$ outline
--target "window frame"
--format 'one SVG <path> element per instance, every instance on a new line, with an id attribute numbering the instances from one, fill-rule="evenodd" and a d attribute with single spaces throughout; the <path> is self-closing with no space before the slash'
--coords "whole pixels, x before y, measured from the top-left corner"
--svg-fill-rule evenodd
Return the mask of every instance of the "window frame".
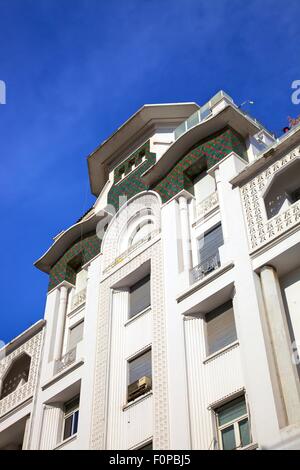
<path id="1" fill-rule="evenodd" d="M 252 440 L 250 421 L 250 415 L 247 401 L 245 395 L 239 395 L 224 403 L 213 410 L 215 417 L 215 424 L 216 428 L 218 445 L 220 450 L 228 450 L 223 448 L 223 442 L 222 433 L 225 429 L 233 427 L 235 443 L 236 444 L 233 450 L 241 449 L 245 448 L 249 446 L 253 443 Z M 246 413 L 228 422 L 223 425 L 219 425 L 218 410 L 224 406 L 229 404 L 240 398 L 244 398 L 245 405 L 246 409 Z M 239 424 L 246 419 L 248 423 L 249 435 L 249 443 L 244 446 L 242 444 L 240 431 Z"/>
<path id="2" fill-rule="evenodd" d="M 147 310 L 151 308 L 151 274 L 149 271 L 149 273 L 145 275 L 128 287 L 128 310 L 127 321 L 133 320 L 136 317 Z M 133 314 L 132 315 L 131 306 L 131 297 L 132 289 L 138 284 L 145 280 L 148 279 L 149 285 L 149 305 L 148 305 L 140 310 Z"/>
<path id="3" fill-rule="evenodd" d="M 126 360 L 127 372 L 126 377 L 127 375 L 126 386 L 126 403 L 128 404 L 132 403 L 135 399 L 138 399 L 142 397 L 146 394 L 152 391 L 153 387 L 153 374 L 152 353 L 152 345 L 149 345 L 142 350 L 131 356 Z M 151 375 L 149 378 L 151 379 L 151 388 L 143 393 L 142 393 L 132 400 L 129 400 L 128 391 L 129 386 L 133 384 L 137 381 L 144 377 L 143 375 L 136 380 L 132 382 L 130 382 L 130 363 L 142 356 L 148 353 L 149 351 L 150 353 Z"/>
<path id="4" fill-rule="evenodd" d="M 78 430 L 79 419 L 80 401 L 80 395 L 78 395 L 64 403 L 63 408 L 64 414 L 63 418 L 62 435 L 62 442 L 64 442 L 69 439 L 73 437 L 77 436 Z M 67 419 L 69 418 L 72 417 L 71 432 L 70 436 L 65 437 L 66 423 Z M 68 411 L 65 410 L 65 409 L 69 403 L 70 404 L 74 401 L 78 401 L 77 405 L 73 408 Z M 76 431 L 74 431 L 75 426 L 74 423 L 76 422 L 75 417 L 76 413 L 77 415 Z"/>

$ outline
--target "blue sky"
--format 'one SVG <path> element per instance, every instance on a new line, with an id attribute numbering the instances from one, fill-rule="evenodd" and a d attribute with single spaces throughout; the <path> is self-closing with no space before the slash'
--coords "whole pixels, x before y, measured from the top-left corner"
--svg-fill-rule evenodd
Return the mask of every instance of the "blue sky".
<path id="1" fill-rule="evenodd" d="M 89 192 L 86 156 L 144 103 L 195 101 L 202 104 L 220 89 L 227 91 L 238 103 L 250 98 L 256 102 L 249 111 L 278 135 L 287 123 L 287 117 L 300 115 L 300 107 L 291 103 L 291 82 L 300 78 L 299 61 L 300 53 L 299 28 L 300 0 L 284 2 L 277 0 L 91 0 L 0 0 L 0 79 L 7 83 L 7 105 L 0 105 L 0 145 L 1 167 L 0 201 L 2 218 L 0 235 L 2 251 L 0 340 L 8 341 L 43 316 L 48 282 L 47 276 L 33 267 L 33 263 L 48 247 L 53 236 L 73 223 L 95 200 Z"/>

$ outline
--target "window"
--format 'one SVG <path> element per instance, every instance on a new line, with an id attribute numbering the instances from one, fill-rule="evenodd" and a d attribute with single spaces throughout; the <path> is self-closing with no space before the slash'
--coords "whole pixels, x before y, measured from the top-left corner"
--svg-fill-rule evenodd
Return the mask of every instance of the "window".
<path id="1" fill-rule="evenodd" d="M 234 313 L 231 301 L 217 308 L 209 313 L 205 316 L 206 328 L 207 351 L 208 355 L 212 354 L 232 343 L 237 339 L 236 327 L 235 326 Z"/>
<path id="2" fill-rule="evenodd" d="M 75 348 L 77 344 L 81 341 L 83 337 L 83 333 L 84 321 L 81 321 L 81 322 L 74 326 L 75 327 L 70 328 L 69 332 L 68 347 L 68 351 L 70 351 Z"/>
<path id="3" fill-rule="evenodd" d="M 76 284 L 75 282 L 76 293 L 77 293 L 85 289 L 86 288 L 87 280 L 87 271 L 84 269 L 80 269 L 76 274 Z"/>
<path id="4" fill-rule="evenodd" d="M 251 442 L 249 425 L 249 421 L 246 404 L 244 395 L 226 404 L 215 410 L 217 423 L 219 442 L 220 448 L 224 450 L 232 450 L 249 445 Z"/>
<path id="5" fill-rule="evenodd" d="M 153 445 L 152 441 L 151 441 L 147 443 L 135 450 L 153 450 Z"/>
<path id="6" fill-rule="evenodd" d="M 72 436 L 76 434 L 78 429 L 79 409 L 79 396 L 78 396 L 65 404 L 64 409 L 65 414 L 64 415 L 63 439 L 64 440 L 65 440 Z"/>
<path id="7" fill-rule="evenodd" d="M 151 349 L 146 351 L 128 362 L 128 401 L 134 400 L 134 399 L 150 390 L 152 386 L 152 374 L 151 353 Z"/>
<path id="8" fill-rule="evenodd" d="M 198 239 L 198 245 L 199 261 L 201 264 L 207 262 L 213 258 L 217 257 L 219 261 L 219 253 L 218 251 L 219 247 L 223 245 L 223 237 L 221 223 L 211 230 L 203 235 L 205 236 Z"/>
<path id="9" fill-rule="evenodd" d="M 151 302 L 150 293 L 150 274 L 140 280 L 129 288 L 129 318 L 133 317 L 150 306 Z"/>
<path id="10" fill-rule="evenodd" d="M 13 392 L 19 387 L 25 384 L 28 380 L 29 373 L 30 369 L 31 360 L 30 356 L 24 353 L 16 359 L 14 361 L 10 367 L 7 373 L 3 379 L 0 399 L 2 399 L 9 395 Z"/>

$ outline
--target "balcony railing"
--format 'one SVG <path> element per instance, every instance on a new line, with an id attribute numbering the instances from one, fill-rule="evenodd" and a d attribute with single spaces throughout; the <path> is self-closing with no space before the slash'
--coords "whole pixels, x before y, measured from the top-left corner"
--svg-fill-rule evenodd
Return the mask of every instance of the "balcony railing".
<path id="1" fill-rule="evenodd" d="M 216 191 L 203 200 L 197 203 L 196 201 L 196 218 L 202 218 L 214 209 L 218 207 L 219 204 L 218 195 L 217 191 Z"/>
<path id="2" fill-rule="evenodd" d="M 61 372 L 75 362 L 76 358 L 76 347 L 69 351 L 59 360 L 55 361 L 54 366 L 54 373 L 55 375 Z"/>
<path id="3" fill-rule="evenodd" d="M 83 289 L 73 296 L 71 307 L 71 310 L 73 310 L 84 303 L 86 300 L 86 288 Z"/>
<path id="4" fill-rule="evenodd" d="M 219 252 L 216 252 L 215 254 L 198 265 L 191 270 L 190 273 L 191 283 L 195 283 L 196 282 L 203 279 L 206 276 L 215 270 L 219 267 L 220 267 L 220 259 Z"/>

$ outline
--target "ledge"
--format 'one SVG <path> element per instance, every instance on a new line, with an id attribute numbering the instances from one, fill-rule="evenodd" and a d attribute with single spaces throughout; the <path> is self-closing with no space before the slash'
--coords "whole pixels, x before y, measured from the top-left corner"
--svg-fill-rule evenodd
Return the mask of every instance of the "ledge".
<path id="1" fill-rule="evenodd" d="M 73 435 L 63 441 L 56 446 L 53 450 L 58 450 L 62 448 L 64 446 L 73 441 L 77 439 L 77 433 Z"/>
<path id="2" fill-rule="evenodd" d="M 44 390 L 52 385 L 58 381 L 66 375 L 67 375 L 72 372 L 78 368 L 83 364 L 84 364 L 84 359 L 82 358 L 76 362 L 71 364 L 58 374 L 57 374 L 50 379 L 41 386 L 42 390 Z"/>
<path id="3" fill-rule="evenodd" d="M 149 312 L 151 312 L 151 304 L 150 306 L 138 313 L 134 316 L 127 320 L 124 324 L 124 326 L 127 326 L 144 315 L 145 314 Z"/>
<path id="4" fill-rule="evenodd" d="M 209 362 L 213 360 L 234 348 L 238 346 L 239 346 L 239 341 L 237 340 L 232 343 L 217 351 L 208 356 L 203 360 L 203 364 L 207 364 Z"/>
<path id="5" fill-rule="evenodd" d="M 130 402 L 125 404 L 122 408 L 123 411 L 125 411 L 129 408 L 136 405 L 137 404 L 153 395 L 153 390 L 150 391 L 138 397 L 134 400 Z"/>
<path id="6" fill-rule="evenodd" d="M 234 262 L 230 262 L 224 265 L 223 265 L 209 274 L 199 281 L 193 284 L 176 298 L 177 303 L 180 303 L 192 294 L 203 287 L 224 274 L 230 270 L 234 267 Z"/>

